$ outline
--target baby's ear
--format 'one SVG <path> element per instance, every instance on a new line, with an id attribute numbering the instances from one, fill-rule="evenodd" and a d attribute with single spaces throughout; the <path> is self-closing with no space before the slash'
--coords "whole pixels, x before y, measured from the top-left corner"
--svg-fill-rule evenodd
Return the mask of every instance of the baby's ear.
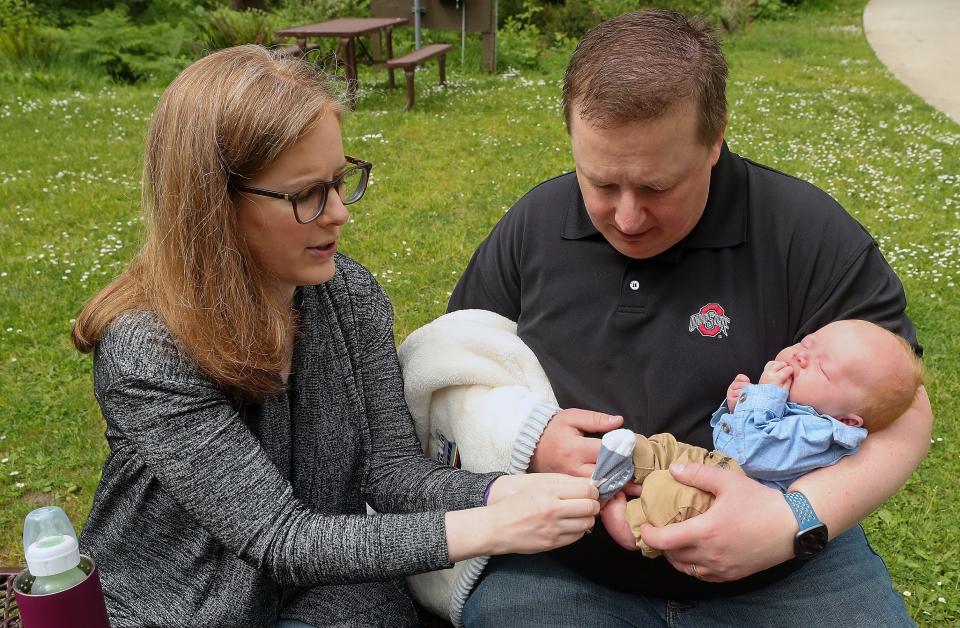
<path id="1" fill-rule="evenodd" d="M 864 423 L 863 419 L 859 415 L 853 414 L 848 414 L 841 417 L 838 417 L 837 420 L 849 426 L 854 427 L 862 427 Z"/>

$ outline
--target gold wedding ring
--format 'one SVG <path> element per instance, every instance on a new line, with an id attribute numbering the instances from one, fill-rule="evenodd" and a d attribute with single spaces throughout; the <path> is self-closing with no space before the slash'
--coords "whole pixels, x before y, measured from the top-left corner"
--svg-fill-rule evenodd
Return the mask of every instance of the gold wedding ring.
<path id="1" fill-rule="evenodd" d="M 697 567 L 695 563 L 691 563 L 690 566 L 690 575 L 698 579 L 702 579 L 698 572 Z"/>

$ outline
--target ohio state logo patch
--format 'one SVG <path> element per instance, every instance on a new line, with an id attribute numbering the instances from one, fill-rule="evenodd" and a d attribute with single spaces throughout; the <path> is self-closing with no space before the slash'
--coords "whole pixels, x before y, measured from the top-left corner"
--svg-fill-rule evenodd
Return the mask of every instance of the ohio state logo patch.
<path id="1" fill-rule="evenodd" d="M 729 335 L 730 318 L 725 315 L 724 308 L 716 303 L 709 303 L 700 308 L 699 312 L 690 316 L 689 327 L 689 332 L 698 331 L 703 337 L 714 337 L 721 338 Z"/>

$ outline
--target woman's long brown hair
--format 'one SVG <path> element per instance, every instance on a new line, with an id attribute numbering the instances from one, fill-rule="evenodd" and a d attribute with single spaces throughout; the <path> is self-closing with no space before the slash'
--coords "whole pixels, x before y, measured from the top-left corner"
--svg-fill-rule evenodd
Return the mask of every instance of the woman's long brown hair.
<path id="1" fill-rule="evenodd" d="M 146 219 L 145 241 L 128 268 L 85 305 L 72 330 L 73 341 L 79 352 L 91 352 L 108 326 L 122 312 L 142 308 L 156 313 L 173 335 L 184 354 L 224 389 L 242 399 L 260 399 L 283 389 L 279 374 L 285 359 L 285 339 L 296 324 L 289 304 L 276 303 L 269 278 L 255 263 L 239 229 L 230 186 L 232 180 L 250 178 L 298 140 L 317 120 L 326 115 L 342 116 L 341 100 L 330 88 L 328 79 L 303 60 L 279 58 L 263 47 L 248 45 L 217 51 L 187 67 L 164 92 L 151 119 L 144 158 L 142 205 Z"/>

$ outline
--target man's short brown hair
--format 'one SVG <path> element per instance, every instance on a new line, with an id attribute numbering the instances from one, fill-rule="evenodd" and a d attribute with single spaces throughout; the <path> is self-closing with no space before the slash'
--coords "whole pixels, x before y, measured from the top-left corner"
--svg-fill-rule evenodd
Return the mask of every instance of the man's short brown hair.
<path id="1" fill-rule="evenodd" d="M 726 87 L 727 66 L 713 28 L 704 17 L 690 17 L 671 11 L 650 9 L 631 12 L 601 23 L 589 32 L 578 45 L 566 70 L 563 91 L 564 113 L 568 129 L 575 114 L 599 127 L 609 128 L 628 123 L 657 119 L 678 105 L 691 99 L 698 104 L 700 116 L 699 137 L 706 145 L 716 141 L 726 122 Z"/>

